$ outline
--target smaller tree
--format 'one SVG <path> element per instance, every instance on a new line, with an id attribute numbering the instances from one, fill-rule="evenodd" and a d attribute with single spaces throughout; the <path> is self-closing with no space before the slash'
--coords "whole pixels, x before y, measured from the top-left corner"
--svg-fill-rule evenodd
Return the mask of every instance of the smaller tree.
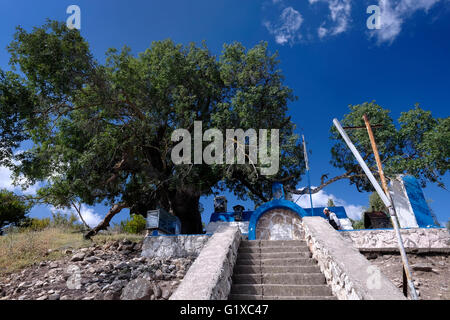
<path id="1" fill-rule="evenodd" d="M 364 223 L 363 219 L 359 220 L 355 220 L 351 219 L 350 220 L 352 224 L 352 226 L 354 230 L 358 230 L 365 229 Z"/>
<path id="2" fill-rule="evenodd" d="M 450 233 L 450 218 L 447 222 L 446 226 Z"/>
<path id="3" fill-rule="evenodd" d="M 327 207 L 335 207 L 335 204 L 332 198 L 329 198 L 327 203 Z"/>
<path id="4" fill-rule="evenodd" d="M 139 234 L 143 232 L 145 230 L 146 226 L 146 220 L 142 215 L 138 214 L 133 214 L 132 213 L 130 221 L 128 218 L 126 221 L 122 221 L 121 224 L 121 228 L 124 232 L 134 234 Z"/>
<path id="5" fill-rule="evenodd" d="M 31 208 L 31 205 L 28 203 L 21 197 L 3 188 L 0 192 L 0 230 L 7 226 L 14 225 L 18 225 L 27 218 L 26 216 Z"/>
<path id="6" fill-rule="evenodd" d="M 370 195 L 369 200 L 369 206 L 368 210 L 371 211 L 381 211 L 386 213 L 388 211 L 384 203 L 381 199 L 377 192 L 374 192 Z"/>

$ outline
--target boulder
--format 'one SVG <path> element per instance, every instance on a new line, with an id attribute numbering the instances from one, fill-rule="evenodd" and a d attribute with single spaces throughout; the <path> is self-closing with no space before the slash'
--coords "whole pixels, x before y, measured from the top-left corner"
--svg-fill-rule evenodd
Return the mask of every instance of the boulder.
<path id="1" fill-rule="evenodd" d="M 145 279 L 141 278 L 137 278 L 129 282 L 127 286 L 123 289 L 122 294 L 120 298 L 122 300 L 150 300 L 150 298 L 153 293 L 153 286 L 151 282 Z"/>
<path id="2" fill-rule="evenodd" d="M 73 257 L 69 260 L 72 262 L 82 261 L 85 257 L 86 254 L 83 252 L 79 252 L 81 253 L 78 253 L 72 256 Z"/>
<path id="3" fill-rule="evenodd" d="M 414 271 L 423 271 L 428 272 L 432 271 L 432 265 L 427 263 L 417 263 L 411 266 Z"/>

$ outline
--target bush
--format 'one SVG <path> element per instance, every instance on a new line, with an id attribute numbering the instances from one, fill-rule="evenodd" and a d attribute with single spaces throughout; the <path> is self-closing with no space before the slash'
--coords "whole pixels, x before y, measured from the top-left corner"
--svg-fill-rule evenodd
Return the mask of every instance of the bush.
<path id="1" fill-rule="evenodd" d="M 48 228 L 54 228 L 70 230 L 79 231 L 83 229 L 82 225 L 78 223 L 77 217 L 73 214 L 64 214 L 60 212 L 52 212 L 52 218 L 41 218 L 43 219 L 35 218 L 28 218 L 21 222 L 19 226 L 19 232 L 36 231 L 42 231 Z"/>
<path id="2" fill-rule="evenodd" d="M 370 195 L 369 200 L 369 206 L 368 211 L 373 211 L 371 210 L 384 212 L 386 213 L 389 212 L 384 203 L 381 199 L 377 192 L 374 192 Z"/>
<path id="3" fill-rule="evenodd" d="M 37 219 L 39 218 L 31 218 L 26 227 L 34 231 L 41 231 L 51 226 L 51 219 L 49 218 Z"/>
<path id="4" fill-rule="evenodd" d="M 136 214 L 132 214 L 130 220 L 123 221 L 120 223 L 121 227 L 122 230 L 127 233 L 134 234 L 139 234 L 143 232 L 145 230 L 146 226 L 146 220 L 142 215 Z"/>
<path id="5" fill-rule="evenodd" d="M 353 229 L 356 230 L 360 230 L 365 229 L 364 223 L 363 219 L 359 220 L 354 220 L 350 219 L 350 220 L 352 224 Z"/>
<path id="6" fill-rule="evenodd" d="M 0 192 L 0 230 L 8 226 L 17 226 L 27 219 L 26 216 L 31 208 L 30 204 L 26 203 L 26 201 L 12 192 L 2 189 Z"/>
<path id="7" fill-rule="evenodd" d="M 66 228 L 69 229 L 77 229 L 81 226 L 77 223 L 79 221 L 78 220 L 76 216 L 72 213 L 69 215 L 58 212 L 52 212 L 52 219 L 51 223 L 52 227 Z"/>

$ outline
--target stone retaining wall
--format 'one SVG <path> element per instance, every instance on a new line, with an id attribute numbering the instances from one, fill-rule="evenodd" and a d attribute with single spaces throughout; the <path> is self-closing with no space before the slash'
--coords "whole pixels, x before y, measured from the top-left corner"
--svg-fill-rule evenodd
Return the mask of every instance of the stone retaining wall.
<path id="1" fill-rule="evenodd" d="M 412 229 L 401 229 L 401 234 L 405 248 L 409 251 L 413 249 L 423 250 L 440 249 L 450 248 L 450 234 L 446 228 L 432 228 L 428 229 L 422 228 L 416 228 Z M 356 230 L 354 231 L 345 231 L 341 232 L 342 236 L 352 241 L 353 245 L 361 251 L 379 250 L 380 251 L 398 251 L 398 243 L 394 230 Z"/>
<path id="2" fill-rule="evenodd" d="M 241 241 L 241 233 L 238 227 L 234 226 L 220 226 L 208 241 L 191 267 L 180 285 L 173 295 L 171 296 L 170 300 L 226 300 L 230 292 L 231 288 L 232 275 L 237 256 L 237 252 Z"/>
<path id="3" fill-rule="evenodd" d="M 198 256 L 207 241 L 209 240 L 210 236 L 206 235 L 179 235 L 177 236 L 150 236 L 145 238 L 142 247 L 142 256 L 149 258 L 161 258 L 165 259 L 170 258 L 194 258 Z"/>
<path id="4" fill-rule="evenodd" d="M 333 292 L 339 300 L 404 300 L 405 298 L 396 286 L 383 275 L 378 267 L 372 264 L 355 248 L 349 245 L 349 241 L 344 239 L 337 231 L 333 229 L 329 223 L 320 217 L 304 217 L 302 222 L 305 234 L 305 239 L 311 251 L 313 256 L 318 262 L 318 264 Z"/>

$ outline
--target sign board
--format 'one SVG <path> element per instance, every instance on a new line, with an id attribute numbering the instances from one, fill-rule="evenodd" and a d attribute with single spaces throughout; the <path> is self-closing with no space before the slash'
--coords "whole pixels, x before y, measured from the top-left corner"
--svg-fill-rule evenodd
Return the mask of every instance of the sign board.
<path id="1" fill-rule="evenodd" d="M 163 209 L 158 209 L 156 210 L 151 210 L 147 212 L 147 221 L 146 228 L 150 230 L 159 230 L 167 234 L 179 234 L 181 230 L 181 224 L 179 219 L 173 215 L 169 213 Z"/>

